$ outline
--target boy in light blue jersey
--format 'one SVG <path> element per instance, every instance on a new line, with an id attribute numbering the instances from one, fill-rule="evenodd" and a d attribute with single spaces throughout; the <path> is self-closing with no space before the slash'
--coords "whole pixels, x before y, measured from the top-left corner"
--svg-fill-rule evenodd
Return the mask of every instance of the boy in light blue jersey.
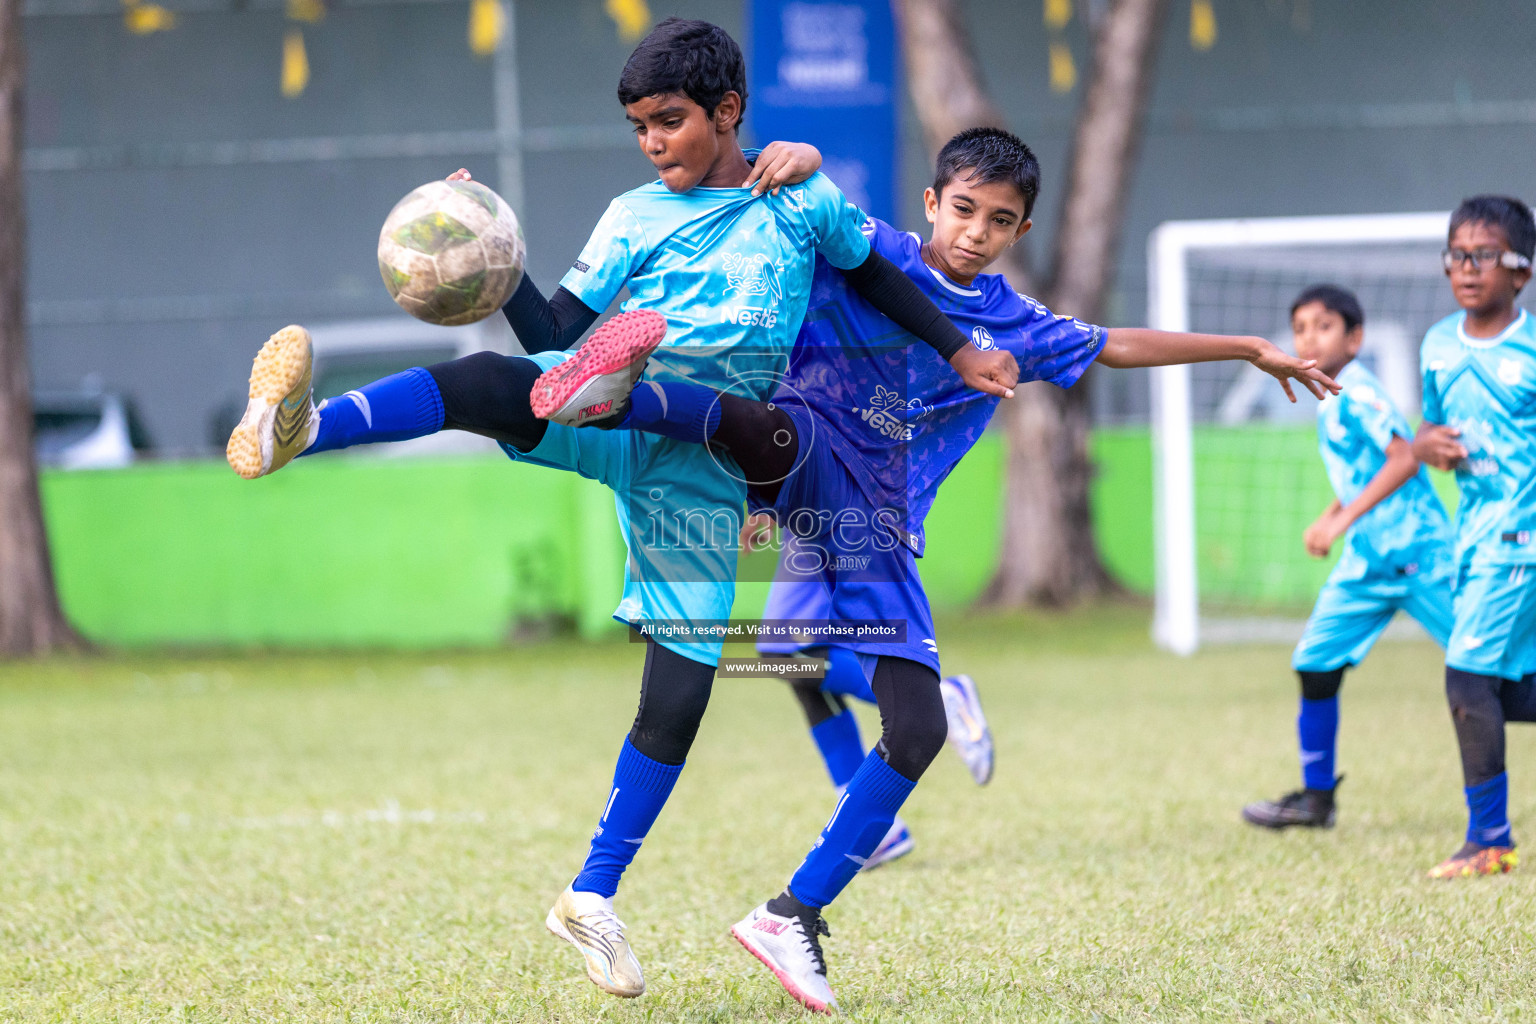
<path id="1" fill-rule="evenodd" d="M 801 1003 L 819 1011 L 834 1005 L 819 938 L 828 932 L 820 911 L 840 893 L 887 835 L 902 804 L 944 742 L 948 731 L 932 619 L 915 563 L 925 548 L 923 522 L 937 489 L 985 428 L 998 403 L 989 395 L 967 396 L 944 379 L 943 361 L 910 344 L 905 332 L 844 287 L 833 269 L 818 262 L 810 307 L 787 374 L 770 403 L 689 383 L 646 381 L 633 389 L 622 426 L 705 445 L 729 455 L 747 476 L 754 505 L 769 509 L 798 542 L 781 565 L 781 580 L 823 585 L 829 597 L 818 629 L 855 658 L 844 659 L 878 701 L 883 735 L 866 756 L 855 731 L 840 740 L 842 763 L 854 769 L 816 843 L 781 894 L 758 906 L 732 932 Z M 1286 355 L 1266 340 L 1101 327 L 1054 313 L 983 270 L 1027 232 L 1038 185 L 1039 165 L 1022 141 L 998 129 L 978 129 L 957 135 L 940 152 L 935 183 L 924 195 L 933 233 L 928 242 L 872 219 L 863 228 L 873 247 L 898 267 L 980 347 L 1014 355 L 1022 378 L 1072 386 L 1092 362 L 1128 366 L 1245 358 L 1278 378 L 1289 395 L 1294 378 L 1318 395 L 1337 386 L 1309 362 Z"/>
<path id="2" fill-rule="evenodd" d="M 1469 822 L 1463 848 L 1430 871 L 1431 877 L 1444 879 L 1503 873 L 1518 863 L 1507 807 L 1504 723 L 1536 720 L 1536 687 L 1529 675 L 1536 669 L 1536 321 L 1514 303 L 1529 279 L 1536 250 L 1536 223 L 1527 204 L 1509 197 L 1479 196 L 1465 200 L 1452 215 L 1443 265 L 1462 311 L 1431 326 L 1421 348 L 1424 420 L 1414 444 L 1415 455 L 1433 467 L 1455 471 L 1461 498 L 1455 521 L 1457 567 L 1453 626 L 1446 653 L 1446 690 L 1461 755 Z"/>
<path id="3" fill-rule="evenodd" d="M 1318 444 L 1336 499 L 1303 534 L 1308 554 L 1325 558 L 1338 538 L 1344 537 L 1344 551 L 1319 596 L 1291 662 L 1302 684 L 1297 724 L 1303 787 L 1278 799 L 1245 805 L 1241 816 L 1251 824 L 1276 829 L 1293 826 L 1332 827 L 1336 817 L 1335 755 L 1338 724 L 1338 695 L 1345 670 L 1360 663 L 1399 609 L 1413 616 L 1443 649 L 1452 625 L 1451 588 L 1455 577 L 1449 523 L 1425 470 L 1411 452 L 1412 431 L 1374 376 L 1357 361 L 1363 337 L 1363 313 L 1355 296 L 1335 285 L 1318 285 L 1307 289 L 1292 303 L 1291 320 L 1297 354 L 1312 359 L 1343 387 L 1338 396 L 1323 400 L 1318 409 Z"/>
<path id="4" fill-rule="evenodd" d="M 635 997 L 645 990 L 642 972 L 611 905 L 618 883 L 670 794 L 707 706 L 720 645 L 706 629 L 728 615 L 733 599 L 738 521 L 745 490 L 738 471 L 703 448 L 649 435 L 574 428 L 566 423 L 601 421 L 604 403 L 588 386 L 609 380 L 602 361 L 622 352 L 627 360 L 618 377 L 626 394 L 651 358 L 653 377 L 719 383 L 781 374 L 805 308 L 815 255 L 848 275 L 850 285 L 943 354 L 967 382 L 1004 392 L 1016 374 L 1011 359 L 975 349 L 889 261 L 874 254 L 859 229 L 864 216 L 821 174 L 786 188 L 782 150 L 767 168 L 752 168 L 736 137 L 746 99 L 744 65 L 738 45 L 716 25 L 673 18 L 664 21 L 634 50 L 620 78 L 619 100 L 660 180 L 615 199 L 553 299 L 547 302 L 526 275 L 505 311 L 531 358 L 484 353 L 384 378 L 315 409 L 310 402 L 308 333 L 291 327 L 270 340 L 252 369 L 251 404 L 230 442 L 230 462 L 243 476 L 265 476 L 298 455 L 461 428 L 492 437 L 516 460 L 572 471 L 612 487 L 629 554 L 623 598 L 615 617 L 640 628 L 673 619 L 685 632 L 647 640 L 639 713 L 626 738 L 585 864 L 545 919 L 549 929 L 581 950 L 590 980 L 612 994 Z M 624 312 L 598 329 L 579 353 L 566 352 L 624 287 L 632 292 Z M 549 421 L 534 414 L 534 388 L 556 397 Z"/>

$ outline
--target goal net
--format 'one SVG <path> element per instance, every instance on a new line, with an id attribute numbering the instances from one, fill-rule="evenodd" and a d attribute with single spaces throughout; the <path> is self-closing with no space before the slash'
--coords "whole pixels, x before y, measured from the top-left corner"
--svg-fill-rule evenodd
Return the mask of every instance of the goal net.
<path id="1" fill-rule="evenodd" d="M 1293 407 L 1273 379 L 1249 365 L 1231 362 L 1160 368 L 1151 371 L 1156 601 L 1153 635 L 1160 646 L 1190 654 L 1203 642 L 1294 637 L 1334 560 L 1311 560 L 1302 549 L 1301 534 L 1333 498 L 1317 449 L 1315 400 L 1301 394 Z M 1310 284 L 1330 281 L 1356 292 L 1366 315 L 1362 360 L 1412 422 L 1419 413 L 1418 346 L 1427 327 L 1455 309 L 1439 260 L 1448 224 L 1448 213 L 1417 214 L 1168 222 L 1155 229 L 1149 243 L 1149 310 L 1151 326 L 1169 330 L 1258 335 L 1292 351 L 1288 312 L 1296 295 Z"/>

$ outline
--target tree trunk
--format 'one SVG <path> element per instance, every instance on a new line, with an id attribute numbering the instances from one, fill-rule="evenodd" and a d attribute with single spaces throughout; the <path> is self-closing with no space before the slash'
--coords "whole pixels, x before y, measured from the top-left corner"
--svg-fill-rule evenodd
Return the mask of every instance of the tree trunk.
<path id="1" fill-rule="evenodd" d="M 1038 287 L 1022 257 L 1002 260 L 998 267 L 1019 290 L 1038 294 L 1051 309 L 1092 321 L 1101 317 L 1112 274 L 1129 181 L 1153 80 L 1157 48 L 1169 0 L 1115 0 L 1094 22 L 1094 60 L 1086 94 L 1078 115 L 1048 284 Z M 982 598 L 987 604 L 1060 606 L 1116 589 L 1098 555 L 1091 525 L 1088 394 L 1083 383 L 1065 392 L 1045 384 L 1029 384 L 1003 405 L 1002 417 L 1008 442 L 1003 535 L 997 570 Z M 898 0 L 910 91 L 931 149 L 935 151 L 956 132 L 977 125 L 1003 123 L 983 84 L 954 0 Z"/>
<path id="2" fill-rule="evenodd" d="M 25 65 L 20 13 L 22 0 L 0 0 L 0 657 L 22 656 L 81 647 L 81 641 L 64 617 L 57 599 L 42 516 L 34 448 L 24 309 L 25 231 L 21 160 Z"/>

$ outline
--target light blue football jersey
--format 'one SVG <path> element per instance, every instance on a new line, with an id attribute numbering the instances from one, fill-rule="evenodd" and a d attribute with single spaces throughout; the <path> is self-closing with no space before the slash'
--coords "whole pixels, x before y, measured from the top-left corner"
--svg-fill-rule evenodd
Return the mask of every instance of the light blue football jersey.
<path id="1" fill-rule="evenodd" d="M 1460 429 L 1460 440 L 1469 453 L 1456 472 L 1461 498 L 1456 518 L 1456 555 L 1461 564 L 1536 564 L 1536 322 L 1522 309 L 1515 321 L 1495 338 L 1479 339 L 1465 335 L 1465 312 L 1454 314 L 1430 327 L 1421 349 L 1424 420 Z"/>
<path id="2" fill-rule="evenodd" d="M 1336 378 L 1343 390 L 1336 396 L 1329 396 L 1317 405 L 1318 446 L 1338 502 L 1348 505 L 1380 471 L 1386 461 L 1386 449 L 1395 436 L 1411 442 L 1413 434 L 1405 417 L 1390 401 L 1381 383 L 1357 361 L 1348 364 Z M 1414 572 L 1447 558 L 1451 542 L 1450 523 L 1429 479 L 1427 469 L 1421 466 L 1416 474 L 1352 525 L 1346 537 L 1343 559 L 1361 562 L 1350 578 Z"/>
<path id="3" fill-rule="evenodd" d="M 798 186 L 754 198 L 747 189 L 700 189 L 674 194 L 657 181 L 614 199 L 561 284 L 591 309 L 602 311 L 627 287 L 630 295 L 623 309 L 646 308 L 666 316 L 669 333 L 646 367 L 646 378 L 681 377 L 752 398 L 767 399 L 780 381 L 806 309 L 816 253 L 842 269 L 861 265 L 871 249 L 860 228 L 865 216 L 819 173 Z M 624 595 L 614 617 L 637 627 L 667 619 L 699 626 L 727 618 L 733 603 L 739 524 L 746 489 L 739 468 L 707 447 L 640 432 L 571 428 L 551 423 L 541 444 L 529 453 L 506 449 L 514 459 L 580 473 L 611 487 L 628 552 Z M 715 665 L 721 641 L 692 634 L 654 637 L 658 643 L 694 660 Z M 570 353 L 544 353 L 536 358 L 546 369 Z"/>
<path id="4" fill-rule="evenodd" d="M 748 188 L 698 189 L 673 194 L 659 180 L 626 193 L 613 201 L 561 285 L 592 309 L 602 311 L 626 286 L 630 293 L 623 309 L 645 308 L 664 314 L 670 326 L 665 342 L 651 358 L 646 378 L 684 377 L 720 390 L 734 384 L 733 393 L 765 401 L 783 372 L 806 310 L 817 252 L 836 268 L 848 269 L 862 264 L 871 245 L 859 229 L 865 217 L 824 175 L 817 173 L 800 185 L 782 188 L 778 196 L 753 197 Z"/>

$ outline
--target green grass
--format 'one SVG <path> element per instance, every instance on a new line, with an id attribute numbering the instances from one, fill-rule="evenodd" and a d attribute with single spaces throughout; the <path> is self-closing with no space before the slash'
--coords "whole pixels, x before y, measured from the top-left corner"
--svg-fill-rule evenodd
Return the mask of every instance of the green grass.
<path id="1" fill-rule="evenodd" d="M 566 644 L 473 654 L 114 658 L 6 667 L 0 677 L 0 1020 L 694 1021 L 801 1020 L 805 1015 L 727 935 L 727 926 L 785 882 L 830 808 L 830 793 L 790 698 L 770 681 L 723 681 L 677 792 L 628 878 L 618 904 L 648 974 L 649 993 L 632 1003 L 602 995 L 585 980 L 575 954 L 543 932 L 543 912 L 577 867 L 636 701 L 639 647 Z M 946 665 L 981 679 L 1000 749 L 998 778 L 980 790 L 945 752 L 905 809 L 919 843 L 912 857 L 857 881 L 829 912 L 831 979 L 850 1020 L 1460 1021 L 1536 1018 L 1536 876 L 1431 884 L 1421 872 L 1457 846 L 1464 823 L 1453 738 L 1440 694 L 1439 652 L 1426 644 L 1384 644 L 1344 687 L 1341 825 L 1325 833 L 1264 835 L 1237 822 L 1240 803 L 1292 787 L 1294 684 L 1282 648 L 1211 651 L 1186 662 L 1147 649 L 1143 609 L 1113 605 L 1064 619 L 976 617 L 944 624 Z M 1532 735 L 1511 730 L 1515 826 L 1532 835 Z"/>

